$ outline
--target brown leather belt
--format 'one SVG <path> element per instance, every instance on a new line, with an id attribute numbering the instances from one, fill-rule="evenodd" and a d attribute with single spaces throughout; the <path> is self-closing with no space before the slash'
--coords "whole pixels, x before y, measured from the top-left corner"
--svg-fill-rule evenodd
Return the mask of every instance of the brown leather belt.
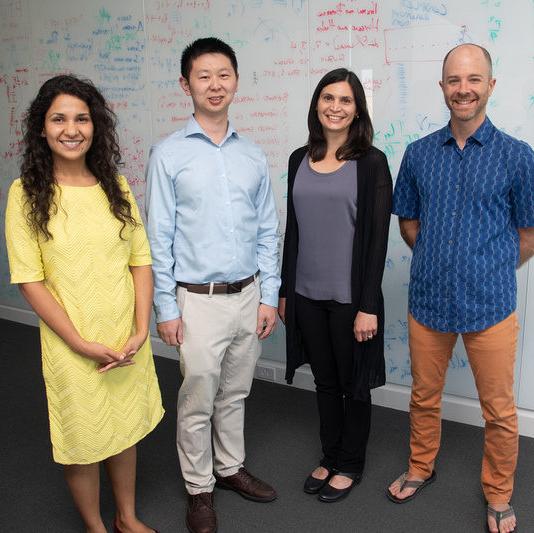
<path id="1" fill-rule="evenodd" d="M 244 279 L 230 283 L 213 283 L 213 287 L 212 294 L 232 294 L 241 292 L 246 287 L 253 282 L 257 273 Z M 181 282 L 177 282 L 179 286 L 184 288 L 189 292 L 200 294 L 210 294 L 210 283 L 204 284 L 192 284 Z"/>

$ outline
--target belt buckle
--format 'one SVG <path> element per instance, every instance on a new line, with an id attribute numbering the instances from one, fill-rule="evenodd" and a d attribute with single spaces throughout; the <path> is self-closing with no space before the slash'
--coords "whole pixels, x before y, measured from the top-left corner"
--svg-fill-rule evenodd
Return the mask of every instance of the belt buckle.
<path id="1" fill-rule="evenodd" d="M 242 289 L 242 282 L 240 281 L 238 282 L 228 283 L 227 286 L 227 294 L 241 293 Z"/>

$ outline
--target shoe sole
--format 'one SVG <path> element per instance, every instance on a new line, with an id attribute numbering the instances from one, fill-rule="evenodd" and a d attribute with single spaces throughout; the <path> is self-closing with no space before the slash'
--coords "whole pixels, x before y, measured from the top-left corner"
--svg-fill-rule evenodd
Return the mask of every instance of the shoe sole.
<path id="1" fill-rule="evenodd" d="M 252 496 L 242 491 L 240 491 L 231 486 L 230 486 L 219 480 L 217 480 L 215 486 L 224 490 L 229 490 L 234 492 L 238 494 L 242 497 L 248 500 L 260 503 L 268 503 L 273 501 L 277 499 L 277 494 L 273 497 L 269 498 L 260 498 Z"/>
<path id="2" fill-rule="evenodd" d="M 187 529 L 190 533 L 195 533 L 195 530 L 191 528 L 187 519 L 187 517 L 185 521 Z M 217 532 L 217 524 L 214 532 L 215 533 Z"/>

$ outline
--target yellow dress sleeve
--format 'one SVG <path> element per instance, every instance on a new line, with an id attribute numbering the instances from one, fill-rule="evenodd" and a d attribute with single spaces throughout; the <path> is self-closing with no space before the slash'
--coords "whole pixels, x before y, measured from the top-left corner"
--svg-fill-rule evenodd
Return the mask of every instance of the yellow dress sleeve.
<path id="1" fill-rule="evenodd" d="M 134 196 L 125 177 L 123 176 L 119 176 L 120 186 L 127 194 L 127 198 L 131 206 L 131 213 L 137 224 L 131 234 L 131 249 L 129 261 L 129 266 L 143 266 L 152 264 L 150 249 L 144 225 Z"/>
<path id="2" fill-rule="evenodd" d="M 25 204 L 25 196 L 21 181 L 17 179 L 12 184 L 9 191 L 6 210 L 5 231 L 11 279 L 12 284 L 40 281 L 44 280 L 45 276 L 40 247 L 37 234 L 30 226 L 26 218 L 27 208 Z"/>

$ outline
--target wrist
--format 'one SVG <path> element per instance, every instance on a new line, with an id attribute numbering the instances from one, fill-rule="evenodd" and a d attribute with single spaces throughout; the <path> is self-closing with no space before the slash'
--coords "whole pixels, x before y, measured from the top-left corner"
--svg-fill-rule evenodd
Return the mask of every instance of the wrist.
<path id="1" fill-rule="evenodd" d="M 86 340 L 81 337 L 79 337 L 75 339 L 70 343 L 70 348 L 74 351 L 80 354 L 84 354 L 88 350 L 86 350 L 88 343 Z"/>
<path id="2" fill-rule="evenodd" d="M 136 328 L 135 336 L 140 340 L 143 342 L 145 341 L 148 336 L 149 332 L 148 328 Z"/>

